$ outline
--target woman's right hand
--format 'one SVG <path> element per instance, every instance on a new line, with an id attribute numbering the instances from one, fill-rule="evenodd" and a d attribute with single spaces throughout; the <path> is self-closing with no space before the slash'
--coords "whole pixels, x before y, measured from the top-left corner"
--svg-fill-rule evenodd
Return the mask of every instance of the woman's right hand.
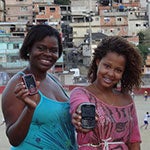
<path id="1" fill-rule="evenodd" d="M 15 86 L 14 92 L 17 98 L 24 102 L 30 109 L 33 109 L 37 106 L 39 94 L 38 93 L 31 96 L 29 94 L 28 88 L 27 90 L 26 87 L 24 83 L 25 82 L 21 82 L 19 83 Z M 39 85 L 39 82 L 37 82 L 37 85 Z"/>
<path id="2" fill-rule="evenodd" d="M 81 107 L 79 106 L 77 110 L 75 110 L 77 111 L 72 114 L 72 122 L 75 127 L 77 132 L 82 132 L 86 133 L 92 130 L 90 129 L 86 129 L 82 128 L 81 123 L 82 116 L 81 115 Z"/>

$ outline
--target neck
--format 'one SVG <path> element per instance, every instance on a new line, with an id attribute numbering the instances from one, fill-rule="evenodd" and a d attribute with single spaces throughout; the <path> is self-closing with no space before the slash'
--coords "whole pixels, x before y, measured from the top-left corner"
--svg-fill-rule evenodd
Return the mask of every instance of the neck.
<path id="1" fill-rule="evenodd" d="M 108 93 L 112 93 L 113 92 L 113 88 L 112 87 L 108 88 L 103 87 L 96 82 L 95 81 L 92 85 L 96 88 L 95 89 L 101 93 L 105 93 L 105 91 L 108 95 Z"/>
<path id="2" fill-rule="evenodd" d="M 91 83 L 91 88 L 90 88 L 92 93 L 94 93 L 96 97 L 97 97 L 104 102 L 110 105 L 115 105 L 113 104 L 117 103 L 116 98 L 118 97 L 116 97 L 119 93 L 116 92 L 115 89 L 111 88 L 113 87 L 109 88 L 104 88 L 99 85 L 100 84 L 94 83 L 92 85 Z"/>
<path id="3" fill-rule="evenodd" d="M 23 71 L 27 74 L 33 74 L 35 76 L 36 80 L 40 81 L 46 78 L 46 76 L 47 72 L 41 72 L 34 69 L 29 66 Z"/>

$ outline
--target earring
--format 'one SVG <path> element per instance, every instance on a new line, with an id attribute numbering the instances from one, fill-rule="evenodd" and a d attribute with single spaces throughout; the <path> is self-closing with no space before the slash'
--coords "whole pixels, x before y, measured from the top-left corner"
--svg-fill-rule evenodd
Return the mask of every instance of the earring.
<path id="1" fill-rule="evenodd" d="M 28 58 L 29 57 L 29 53 L 27 53 Z"/>
<path id="2" fill-rule="evenodd" d="M 116 86 L 117 90 L 119 88 L 120 90 L 121 86 L 121 81 L 120 79 Z"/>

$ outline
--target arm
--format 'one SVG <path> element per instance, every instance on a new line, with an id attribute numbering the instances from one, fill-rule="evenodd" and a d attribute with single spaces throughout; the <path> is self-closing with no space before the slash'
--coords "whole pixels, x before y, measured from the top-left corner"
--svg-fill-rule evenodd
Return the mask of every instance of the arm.
<path id="1" fill-rule="evenodd" d="M 133 107 L 131 111 L 133 113 L 131 113 L 133 121 L 132 124 L 132 128 L 130 138 L 130 143 L 128 143 L 129 150 L 140 150 L 140 148 L 141 138 L 139 129 L 138 120 L 137 116 L 136 109 L 134 102 L 133 103 Z"/>
<path id="2" fill-rule="evenodd" d="M 13 77 L 7 85 L 2 95 L 2 109 L 4 117 L 6 124 L 6 134 L 9 140 L 10 144 L 14 145 L 15 146 L 19 145 L 24 139 L 27 134 L 32 118 L 34 111 L 34 110 L 36 106 L 34 105 L 35 103 L 26 95 L 28 95 L 28 91 L 26 90 L 24 85 L 20 82 L 22 81 L 20 77 L 16 76 L 14 77 Z M 38 99 L 34 96 L 32 96 L 33 99 Z M 15 89 L 15 94 L 14 91 L 14 87 Z"/>
<path id="3" fill-rule="evenodd" d="M 88 129 L 83 129 L 81 126 L 81 117 L 82 119 L 81 112 L 81 104 L 89 102 L 88 94 L 81 88 L 77 88 L 73 90 L 70 95 L 70 101 L 71 105 L 70 103 L 71 108 L 70 110 L 72 117 L 72 122 L 75 127 L 78 133 L 80 131 L 83 132 L 88 132 L 92 130 Z"/>
<path id="4" fill-rule="evenodd" d="M 137 143 L 132 143 L 128 145 L 129 150 L 140 150 L 140 142 L 135 142 Z"/>

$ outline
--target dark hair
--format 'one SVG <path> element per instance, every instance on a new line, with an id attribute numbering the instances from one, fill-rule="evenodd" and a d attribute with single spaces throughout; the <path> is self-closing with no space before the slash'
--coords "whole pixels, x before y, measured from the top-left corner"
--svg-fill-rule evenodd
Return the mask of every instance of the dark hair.
<path id="1" fill-rule="evenodd" d="M 41 25 L 36 25 L 31 28 L 27 34 L 25 38 L 22 46 L 20 50 L 20 58 L 26 60 L 30 59 L 29 58 L 28 54 L 29 54 L 34 43 L 42 40 L 47 36 L 53 36 L 57 38 L 58 39 L 59 51 L 59 57 L 61 56 L 63 48 L 62 50 L 62 43 L 60 33 L 54 28 L 48 25 L 44 24 L 39 24 Z"/>
<path id="2" fill-rule="evenodd" d="M 95 50 L 93 54 L 93 59 L 91 65 L 89 69 L 88 76 L 89 81 L 92 83 L 96 80 L 97 76 L 97 68 L 96 61 L 97 59 L 101 60 L 104 56 L 105 57 L 108 52 L 115 52 L 119 54 L 120 55 L 124 56 L 126 60 L 126 64 L 125 68 L 121 81 L 121 91 L 124 92 L 128 92 L 132 90 L 132 88 L 137 87 L 137 88 L 140 87 L 141 82 L 142 68 L 142 58 L 137 48 L 132 44 L 122 37 L 118 36 L 111 36 L 102 40 L 99 44 Z"/>

